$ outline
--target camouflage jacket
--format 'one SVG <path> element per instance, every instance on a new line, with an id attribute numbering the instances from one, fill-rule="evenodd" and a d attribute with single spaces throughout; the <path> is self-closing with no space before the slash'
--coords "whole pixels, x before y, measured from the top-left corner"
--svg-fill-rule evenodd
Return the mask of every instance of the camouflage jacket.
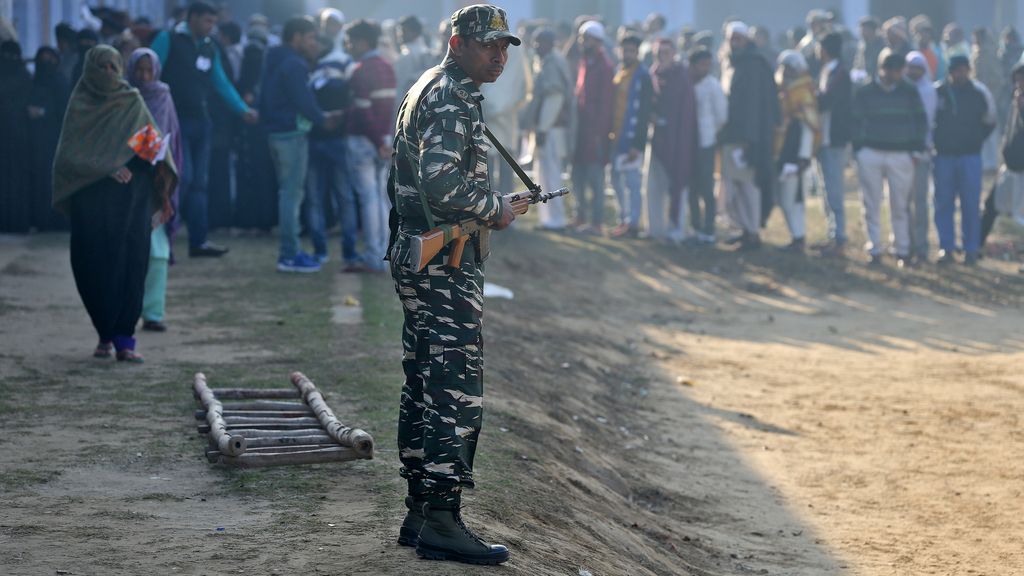
<path id="1" fill-rule="evenodd" d="M 395 134 L 394 153 L 388 181 L 388 193 L 393 205 L 391 223 L 393 241 L 398 231 L 416 234 L 431 228 L 421 198 L 425 200 L 435 224 L 460 222 L 471 217 L 490 222 L 500 220 L 503 209 L 500 195 L 490 190 L 487 168 L 487 154 L 491 147 L 486 138 L 480 103 L 483 98 L 477 86 L 452 59 L 446 58 L 442 64 L 427 71 L 406 95 L 399 110 Z M 478 246 L 478 254 L 486 257 L 486 247 Z"/>

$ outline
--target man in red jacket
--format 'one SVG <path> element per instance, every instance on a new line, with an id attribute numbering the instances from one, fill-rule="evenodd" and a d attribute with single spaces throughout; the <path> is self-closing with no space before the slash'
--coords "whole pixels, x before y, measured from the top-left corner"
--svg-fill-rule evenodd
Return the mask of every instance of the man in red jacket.
<path id="1" fill-rule="evenodd" d="M 605 30 L 598 21 L 588 21 L 581 25 L 579 31 L 579 40 L 584 55 L 579 61 L 575 93 L 579 118 L 572 174 L 573 188 L 576 194 L 577 206 L 575 223 L 578 229 L 584 232 L 601 235 L 604 216 L 605 169 L 610 159 L 611 142 L 608 135 L 612 132 L 613 100 L 613 67 L 604 49 Z M 590 191 L 589 204 L 587 198 L 587 187 Z"/>

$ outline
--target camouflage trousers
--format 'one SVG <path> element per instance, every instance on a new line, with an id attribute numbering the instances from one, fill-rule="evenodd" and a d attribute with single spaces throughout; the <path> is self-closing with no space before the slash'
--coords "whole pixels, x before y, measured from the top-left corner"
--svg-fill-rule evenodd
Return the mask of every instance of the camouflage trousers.
<path id="1" fill-rule="evenodd" d="M 468 245 L 459 269 L 452 269 L 444 265 L 449 250 L 444 250 L 420 272 L 412 272 L 405 267 L 407 259 L 407 240 L 400 236 L 391 253 L 391 270 L 404 313 L 402 341 L 405 381 L 401 396 L 398 430 L 398 444 L 402 466 L 400 474 L 409 481 L 409 495 L 435 505 L 458 506 L 462 487 L 473 488 L 473 459 L 482 422 L 483 369 L 481 332 L 483 269 L 475 260 L 472 247 Z"/>

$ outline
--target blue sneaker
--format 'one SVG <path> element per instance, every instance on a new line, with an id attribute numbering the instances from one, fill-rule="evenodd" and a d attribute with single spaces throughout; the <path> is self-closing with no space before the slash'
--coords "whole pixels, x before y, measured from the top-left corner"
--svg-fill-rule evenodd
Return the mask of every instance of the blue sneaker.
<path id="1" fill-rule="evenodd" d="M 304 253 L 300 252 L 292 259 L 279 258 L 277 268 L 278 272 L 303 273 L 313 273 L 321 271 L 321 265 L 312 257 Z"/>
<path id="2" fill-rule="evenodd" d="M 319 253 L 314 255 L 313 258 L 318 264 L 323 265 L 329 262 L 330 258 L 328 253 L 324 252 L 325 253 Z"/>

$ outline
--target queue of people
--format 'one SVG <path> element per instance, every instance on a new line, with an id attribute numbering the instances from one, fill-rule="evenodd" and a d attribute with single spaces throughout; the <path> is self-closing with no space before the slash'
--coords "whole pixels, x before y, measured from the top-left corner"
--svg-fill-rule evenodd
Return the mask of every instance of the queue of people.
<path id="1" fill-rule="evenodd" d="M 724 42 L 715 56 L 712 33 L 685 30 L 677 37 L 665 35 L 664 20 L 653 15 L 643 24 L 622 26 L 614 36 L 606 30 L 600 16 L 582 16 L 564 41 L 573 92 L 558 95 L 559 115 L 561 128 L 569 128 L 566 146 L 548 147 L 550 112 L 542 125 L 536 119 L 552 100 L 546 92 L 530 94 L 522 118 L 528 137 L 521 142 L 539 173 L 550 173 L 556 161 L 569 168 L 573 188 L 574 220 L 562 218 L 560 204 L 541 211 L 541 227 L 588 235 L 609 235 L 613 237 L 641 237 L 709 247 L 719 242 L 719 228 L 732 232 L 720 241 L 743 251 L 762 249 L 761 233 L 776 205 L 782 211 L 791 241 L 780 249 L 797 254 L 813 249 L 830 258 L 848 255 L 849 222 L 846 216 L 847 170 L 854 160 L 862 205 L 866 260 L 876 266 L 890 253 L 900 268 L 924 262 L 951 263 L 960 252 L 965 265 L 975 265 L 993 216 L 1000 211 L 1024 218 L 1024 198 L 1015 195 L 1016 175 L 1004 165 L 1012 151 L 1010 115 L 1019 99 L 1009 77 L 1022 53 L 1020 38 L 1011 27 L 1003 33 L 998 50 L 984 29 L 975 30 L 971 45 L 956 24 L 946 26 L 939 40 L 928 17 L 861 20 L 859 41 L 828 12 L 814 9 L 807 17 L 807 28 L 791 31 L 783 50 L 776 51 L 766 30 L 734 19 L 723 26 Z M 555 25 L 533 21 L 523 26 L 536 76 L 551 57 Z M 812 246 L 807 240 L 806 203 L 822 195 L 828 236 Z M 1003 164 L 987 217 L 980 212 L 982 177 Z M 888 202 L 890 236 L 883 239 L 883 202 Z M 928 242 L 933 226 L 939 238 L 938 252 L 932 254 Z M 604 206 L 606 188 L 616 203 L 612 211 Z M 953 222 L 960 221 L 959 239 Z"/>
<path id="2" fill-rule="evenodd" d="M 580 16 L 575 22 L 525 21 L 518 26 L 524 49 L 508 61 L 499 82 L 482 88 L 486 124 L 548 191 L 570 182 L 573 195 L 538 206 L 540 230 L 589 236 L 648 239 L 705 248 L 762 250 L 762 232 L 776 205 L 782 212 L 791 240 L 780 249 L 797 254 L 813 249 L 828 257 L 848 256 L 847 170 L 855 166 L 870 264 L 880 265 L 889 252 L 901 267 L 929 261 L 975 265 L 998 214 L 1008 214 L 1024 223 L 1024 79 L 1021 37 L 1010 27 L 996 41 L 982 28 L 968 37 L 954 22 L 938 31 L 927 17 L 861 20 L 858 39 L 828 12 L 815 10 L 776 44 L 767 29 L 732 19 L 724 24 L 718 48 L 712 31 L 668 31 L 661 15 L 611 31 L 600 16 Z M 435 39 L 415 15 L 389 22 L 350 21 L 336 8 L 290 19 L 277 29 L 260 13 L 250 17 L 244 30 L 207 2 L 196 1 L 161 30 L 144 18 L 105 18 L 95 28 L 56 27 L 57 47 L 39 48 L 30 74 L 16 40 L 0 43 L 0 233 L 70 228 L 75 279 L 101 339 L 95 354 L 136 361 L 132 327 L 141 317 L 145 330 L 164 331 L 166 285 L 175 233 L 187 229 L 189 258 L 224 257 L 230 248 L 209 241 L 215 227 L 266 235 L 276 228 L 280 245 L 275 269 L 284 273 L 316 273 L 331 261 L 329 230 L 340 227 L 339 267 L 346 273 L 383 273 L 390 207 L 386 191 L 398 101 L 423 72 L 441 62 L 451 27 L 446 18 Z M 133 120 L 102 127 L 104 140 L 125 142 L 149 122 L 166 138 L 169 155 L 147 165 L 115 153 L 96 156 L 96 170 L 82 168 L 86 151 L 70 140 L 97 121 L 85 115 L 129 110 Z M 92 279 L 91 245 L 112 241 L 89 224 L 104 217 L 136 245 L 115 259 L 117 288 Z M 828 234 L 809 244 L 806 204 L 821 196 Z M 509 193 L 519 184 L 497 155 L 489 154 L 492 190 Z M 158 204 L 108 202 L 116 187 L 134 190 L 121 199 L 160 197 Z M 982 177 L 997 170 L 996 185 L 982 203 Z M 890 238 L 882 238 L 884 203 L 888 203 Z M 939 240 L 935 254 L 928 243 L 933 225 Z M 141 238 L 143 216 L 155 226 Z"/>

